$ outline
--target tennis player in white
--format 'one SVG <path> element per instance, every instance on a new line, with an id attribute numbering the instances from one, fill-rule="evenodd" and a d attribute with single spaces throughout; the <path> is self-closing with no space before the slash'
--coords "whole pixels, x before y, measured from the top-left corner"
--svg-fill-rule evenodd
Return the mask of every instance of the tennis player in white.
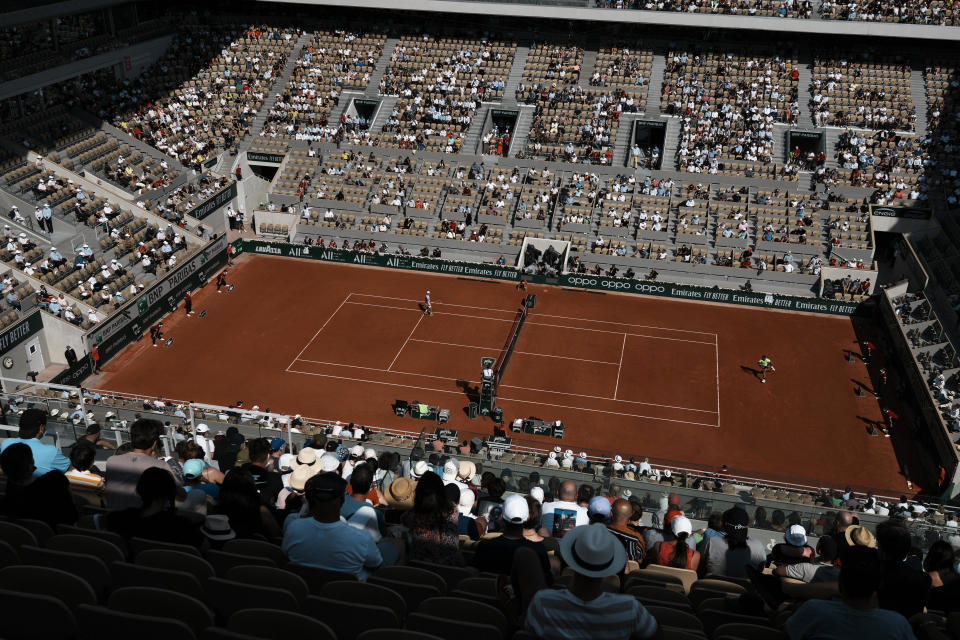
<path id="1" fill-rule="evenodd" d="M 425 293 L 424 308 L 424 315 L 432 315 L 432 309 L 431 294 L 429 290 Z"/>

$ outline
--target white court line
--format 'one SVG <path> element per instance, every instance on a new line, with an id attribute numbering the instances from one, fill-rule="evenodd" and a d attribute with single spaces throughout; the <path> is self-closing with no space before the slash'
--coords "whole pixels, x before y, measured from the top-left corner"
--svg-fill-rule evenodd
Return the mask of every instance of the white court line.
<path id="1" fill-rule="evenodd" d="M 637 414 L 632 414 L 581 407 L 548 403 L 519 399 L 500 397 L 501 400 L 530 404 L 613 415 L 640 418 L 677 423 L 689 424 L 714 428 L 719 426 L 715 424 L 704 423 Z M 458 395 L 463 396 L 464 392 L 460 390 L 454 391 L 386 382 L 354 378 L 288 369 L 287 372 L 291 373 L 324 377 L 363 383 L 384 385 L 394 387 Z"/>
<path id="2" fill-rule="evenodd" d="M 622 322 L 601 320 L 579 317 L 574 317 L 549 314 L 551 318 L 569 319 L 579 321 L 585 321 L 606 324 L 613 324 L 623 326 L 654 329 L 686 333 L 698 334 L 712 336 L 716 339 L 717 335 L 715 332 L 707 332 L 703 331 L 679 329 L 667 327 L 637 324 Z M 440 303 L 436 302 L 433 304 L 497 311 L 505 313 L 515 313 L 515 311 L 474 306 L 472 305 L 461 305 L 450 303 Z M 354 293 L 353 295 L 359 296 L 381 298 L 395 300 L 414 302 L 420 302 L 418 300 L 369 294 Z"/>
<path id="3" fill-rule="evenodd" d="M 443 315 L 470 318 L 478 320 L 504 322 L 513 324 L 513 319 L 507 319 L 491 318 L 467 314 L 463 314 L 447 312 L 434 311 L 431 315 L 438 316 Z M 416 311 L 422 314 L 420 310 L 415 308 L 394 306 L 350 301 L 349 304 L 399 310 L 410 311 Z"/>
<path id="4" fill-rule="evenodd" d="M 609 365 L 614 365 L 618 363 L 588 359 L 570 356 L 544 354 L 514 350 L 515 354 L 531 355 L 532 356 L 553 358 L 573 360 L 584 362 Z M 487 347 L 444 342 L 438 341 L 419 339 L 412 339 L 410 341 L 459 347 L 464 348 L 489 350 L 499 352 L 503 347 Z"/>
<path id="5" fill-rule="evenodd" d="M 527 320 L 526 324 L 531 325 L 552 327 L 576 331 L 586 331 L 603 333 L 615 335 L 621 335 L 625 332 L 618 331 L 552 324 Z M 505 323 L 513 323 L 513 319 L 504 319 L 484 317 L 479 317 L 475 315 L 436 311 L 432 315 L 441 316 L 439 315 L 471 318 L 476 320 L 502 322 Z M 711 342 L 676 338 L 672 338 L 661 336 L 633 333 L 627 335 L 638 337 L 644 337 L 654 339 L 685 342 L 709 345 L 716 345 L 715 341 Z M 348 301 L 349 304 L 382 308 L 403 310 L 408 311 L 417 311 L 419 310 L 406 307 L 401 307 L 386 305 Z"/>
<path id="6" fill-rule="evenodd" d="M 424 312 L 419 318 L 417 322 L 405 341 L 397 353 L 387 370 L 390 371 L 402 352 L 419 326 L 421 319 L 427 315 Z"/>
<path id="7" fill-rule="evenodd" d="M 718 346 L 719 345 L 715 344 L 715 351 L 716 373 L 717 402 L 717 426 L 719 427 L 720 399 L 720 393 L 719 370 L 719 361 Z"/>
<path id="8" fill-rule="evenodd" d="M 618 335 L 624 334 L 626 332 L 600 329 L 596 329 L 581 327 L 558 325 L 527 320 L 527 324 L 552 327 L 573 330 L 597 332 Z M 708 342 L 704 341 L 675 338 L 643 334 L 631 333 L 627 333 L 627 335 L 638 337 L 646 337 L 646 338 L 694 343 L 709 345 L 715 345 L 715 342 Z"/>
<path id="9" fill-rule="evenodd" d="M 463 305 L 438 301 L 434 300 L 432 304 L 436 305 L 466 308 L 514 314 L 516 313 L 516 309 L 511 310 L 496 308 L 481 307 L 473 305 Z M 421 302 L 420 300 L 416 300 L 389 296 L 383 296 L 374 294 L 352 293 L 359 297 L 367 297 L 380 298 L 389 300 L 393 300 L 413 302 Z"/>
<path id="10" fill-rule="evenodd" d="M 625 346 L 627 335 L 625 332 L 622 345 L 619 364 L 618 367 L 617 378 L 616 382 L 615 391 L 613 398 L 616 399 L 618 392 L 620 375 L 622 370 L 622 364 L 625 350 Z"/>
<path id="11" fill-rule="evenodd" d="M 443 376 L 421 373 L 396 370 L 389 370 L 378 368 L 344 364 L 300 358 L 299 361 L 338 367 L 346 367 L 378 372 L 418 376 L 449 381 L 454 379 L 463 380 L 452 376 Z M 680 406 L 614 398 L 577 393 L 576 395 L 580 397 L 632 404 L 660 407 L 692 412 L 715 414 L 714 410 L 704 410 Z M 569 392 L 519 386 L 515 385 L 501 384 L 500 388 L 508 388 L 560 395 L 570 395 Z M 472 380 L 463 381 L 479 385 L 480 381 Z"/>
<path id="12" fill-rule="evenodd" d="M 353 294 L 349 292 L 344 299 L 334 312 L 328 318 L 324 324 L 317 331 L 310 340 L 290 363 L 287 368 L 288 371 L 302 355 L 329 323 L 332 319 L 348 301 Z"/>

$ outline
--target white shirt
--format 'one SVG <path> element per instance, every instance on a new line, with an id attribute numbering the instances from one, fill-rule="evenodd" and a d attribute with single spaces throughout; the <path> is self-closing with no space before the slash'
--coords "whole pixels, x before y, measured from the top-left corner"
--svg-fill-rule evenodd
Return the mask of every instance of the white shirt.
<path id="1" fill-rule="evenodd" d="M 587 509 L 573 502 L 569 502 L 557 500 L 552 502 L 544 503 L 542 509 L 541 526 L 549 531 L 553 530 L 555 511 L 572 511 L 576 513 L 576 526 L 580 526 L 589 524 L 589 518 L 587 513 Z"/>
<path id="2" fill-rule="evenodd" d="M 205 435 L 201 434 L 197 434 L 194 439 L 195 443 L 204 451 L 204 460 L 209 463 L 212 459 L 214 448 L 213 442 Z"/>

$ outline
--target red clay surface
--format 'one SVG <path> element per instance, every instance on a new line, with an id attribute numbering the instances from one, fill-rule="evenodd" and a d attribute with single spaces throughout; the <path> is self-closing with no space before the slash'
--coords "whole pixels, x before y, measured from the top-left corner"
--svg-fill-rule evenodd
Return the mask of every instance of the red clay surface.
<path id="1" fill-rule="evenodd" d="M 537 295 L 501 385 L 498 400 L 506 421 L 529 416 L 565 421 L 564 448 L 651 458 L 693 468 L 730 467 L 731 471 L 818 486 L 860 486 L 901 493 L 905 486 L 890 439 L 868 435 L 864 421 L 882 419 L 876 399 L 856 397 L 852 380 L 870 380 L 863 362 L 847 363 L 843 350 L 859 350 L 852 322 L 845 318 L 533 286 L 527 291 Z M 238 401 L 286 413 L 416 431 L 430 423 L 394 416 L 391 406 L 396 399 L 417 400 L 452 410 L 449 428 L 484 435 L 492 433 L 491 420 L 466 418 L 467 390 L 478 387 L 481 356 L 499 356 L 523 294 L 507 283 L 246 254 L 229 273 L 236 290 L 218 295 L 211 284 L 194 297 L 194 316 L 186 319 L 182 309 L 164 321 L 167 336 L 176 339 L 170 348 L 152 348 L 146 339 L 129 347 L 89 384 L 102 389 L 223 405 Z M 764 352 L 778 369 L 762 385 L 751 370 Z M 432 291 L 434 316 L 424 317 L 419 306 L 427 289 Z M 521 436 L 552 448 L 556 440 Z"/>

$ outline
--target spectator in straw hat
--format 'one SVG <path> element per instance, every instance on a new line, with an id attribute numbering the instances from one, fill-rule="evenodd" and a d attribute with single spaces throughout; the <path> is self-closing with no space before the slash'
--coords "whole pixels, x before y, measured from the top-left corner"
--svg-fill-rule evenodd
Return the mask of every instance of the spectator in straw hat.
<path id="1" fill-rule="evenodd" d="M 460 461 L 459 466 L 459 471 L 457 477 L 459 481 L 467 485 L 471 485 L 473 483 L 473 479 L 476 474 L 476 466 L 472 461 L 466 460 L 468 461 Z"/>
<path id="2" fill-rule="evenodd" d="M 391 482 L 384 493 L 384 498 L 387 506 L 393 509 L 408 510 L 413 507 L 416 486 L 417 482 L 411 479 L 404 477 L 398 477 Z"/>
<path id="3" fill-rule="evenodd" d="M 604 579 L 623 570 L 626 563 L 626 553 L 623 547 L 603 524 L 596 524 L 576 528 L 560 541 L 560 554 L 575 575 L 569 589 L 545 589 L 539 572 L 534 570 L 536 558 L 529 549 L 519 549 L 514 556 L 514 574 L 517 579 L 515 585 L 520 596 L 521 608 L 526 602 L 524 623 L 526 630 L 545 640 L 570 638 L 575 629 L 577 635 L 600 640 L 638 638 L 653 638 L 659 631 L 657 620 L 631 595 L 609 593 L 604 588 Z"/>
<path id="4" fill-rule="evenodd" d="M 306 508 L 297 514 L 291 514 L 285 521 L 282 547 L 292 563 L 356 575 L 359 580 L 365 581 L 370 572 L 380 567 L 383 562 L 382 555 L 370 535 L 364 531 L 351 527 L 341 519 L 340 512 L 345 497 L 346 481 L 334 472 L 327 472 L 310 478 L 305 485 Z"/>
<path id="5" fill-rule="evenodd" d="M 430 466 L 428 462 L 424 460 L 420 460 L 415 463 L 411 469 L 410 473 L 410 477 L 415 480 L 417 480 L 430 470 Z"/>

